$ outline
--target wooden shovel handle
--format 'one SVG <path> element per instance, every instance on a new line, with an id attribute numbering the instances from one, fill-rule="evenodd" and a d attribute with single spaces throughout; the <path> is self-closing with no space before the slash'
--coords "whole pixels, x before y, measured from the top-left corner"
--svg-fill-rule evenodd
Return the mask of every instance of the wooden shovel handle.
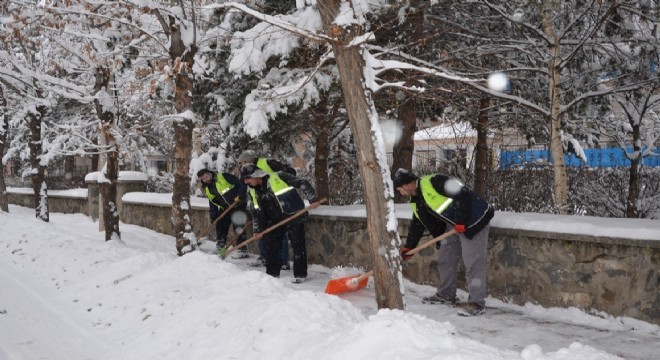
<path id="1" fill-rule="evenodd" d="M 372 270 L 368 272 L 363 274 L 358 277 L 354 278 L 352 281 L 359 283 L 363 280 L 373 275 L 374 271 Z"/>
<path id="2" fill-rule="evenodd" d="M 227 241 L 226 247 L 229 248 L 233 245 L 246 230 L 250 225 L 251 227 L 251 220 L 248 220 L 241 228 L 241 229 L 228 243 Z"/>
<path id="3" fill-rule="evenodd" d="M 315 207 L 319 204 L 327 202 L 327 198 L 323 198 L 299 211 L 293 215 L 284 219 L 262 231 L 260 234 L 263 235 L 270 232 L 283 225 L 291 221 L 296 218 L 301 216 L 308 211 Z M 235 247 L 228 249 L 225 256 L 229 254 L 237 249 L 245 246 L 257 240 L 258 240 L 255 234 L 253 236 Z"/>
<path id="4" fill-rule="evenodd" d="M 429 241 L 428 241 L 421 245 L 411 250 L 404 254 L 403 255 L 405 256 L 412 255 L 422 250 L 423 249 L 428 247 L 449 237 L 456 234 L 457 233 L 455 229 L 452 229 L 451 231 L 444 233 L 441 235 Z"/>
<path id="5" fill-rule="evenodd" d="M 202 238 L 206 236 L 210 231 L 215 224 L 226 215 L 229 211 L 235 207 L 240 203 L 240 199 L 235 199 L 235 201 L 224 211 L 206 228 L 204 230 L 198 237 L 198 238 Z"/>

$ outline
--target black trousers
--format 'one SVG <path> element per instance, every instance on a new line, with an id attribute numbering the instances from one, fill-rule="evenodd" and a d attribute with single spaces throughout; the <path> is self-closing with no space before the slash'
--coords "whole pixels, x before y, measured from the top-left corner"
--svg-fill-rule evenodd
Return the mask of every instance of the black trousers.
<path id="1" fill-rule="evenodd" d="M 304 220 L 299 222 L 295 222 L 289 225 L 287 231 L 288 238 L 291 243 L 293 254 L 293 273 L 295 278 L 303 278 L 307 277 L 307 273 L 308 267 L 306 249 L 306 243 L 304 227 Z"/>
<path id="2" fill-rule="evenodd" d="M 294 277 L 307 277 L 307 269 L 308 267 L 306 249 L 306 244 L 303 221 L 295 221 L 264 235 L 263 239 L 266 265 L 266 273 L 275 277 L 279 277 L 281 269 L 280 253 L 283 241 L 286 241 L 285 235 L 288 236 L 293 253 L 293 271 Z"/>
<path id="3" fill-rule="evenodd" d="M 279 278 L 281 269 L 280 253 L 282 245 L 286 232 L 286 227 L 280 227 L 264 235 L 262 239 L 264 248 L 264 259 L 266 263 L 266 274 Z"/>

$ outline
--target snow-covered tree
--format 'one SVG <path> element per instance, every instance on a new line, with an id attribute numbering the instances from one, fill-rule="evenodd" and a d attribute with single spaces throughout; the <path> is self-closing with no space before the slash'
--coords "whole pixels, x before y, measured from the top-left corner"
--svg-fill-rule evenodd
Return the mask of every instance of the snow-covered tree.
<path id="1" fill-rule="evenodd" d="M 24 98 L 21 109 L 13 116 L 21 123 L 25 120 L 26 128 L 29 132 L 29 142 L 23 144 L 28 146 L 31 168 L 29 172 L 34 192 L 36 217 L 44 221 L 49 221 L 49 216 L 46 177 L 48 162 L 42 155 L 42 121 L 52 104 L 49 81 L 56 83 L 60 82 L 57 78 L 46 75 L 53 71 L 46 60 L 49 48 L 48 39 L 42 36 L 40 24 L 43 17 L 43 11 L 37 5 L 35 1 L 22 4 L 10 3 L 5 12 L 6 16 L 0 29 L 0 39 L 2 46 L 0 53 L 0 80 L 9 89 Z"/>
<path id="2" fill-rule="evenodd" d="M 195 116 L 192 110 L 193 86 L 193 62 L 197 49 L 198 33 L 200 25 L 196 6 L 205 5 L 206 1 L 185 2 L 125 0 L 121 1 L 82 1 L 78 4 L 65 2 L 66 10 L 54 3 L 49 9 L 56 13 L 77 15 L 91 20 L 94 35 L 87 38 L 97 42 L 92 47 L 94 55 L 104 60 L 93 64 L 94 86 L 93 90 L 95 109 L 101 121 L 100 125 L 102 145 L 108 147 L 106 172 L 110 177 L 107 190 L 108 204 L 112 206 L 112 178 L 116 178 L 118 149 L 116 121 L 117 107 L 113 71 L 118 62 L 123 66 L 129 62 L 136 68 L 141 66 L 141 61 L 147 61 L 158 70 L 159 79 L 142 87 L 156 88 L 161 97 L 169 100 L 169 114 L 160 119 L 171 124 L 174 142 L 174 156 L 175 160 L 172 217 L 176 240 L 176 247 L 179 254 L 190 251 L 196 242 L 192 227 L 190 213 L 190 167 L 192 146 L 192 133 Z M 122 55 L 120 59 L 112 58 L 115 53 Z M 135 69 L 134 75 L 140 73 Z"/>
<path id="3" fill-rule="evenodd" d="M 639 218 L 641 214 L 648 214 L 649 212 L 643 204 L 653 204 L 640 197 L 640 174 L 643 159 L 656 153 L 660 134 L 660 83 L 655 83 L 636 92 L 617 95 L 616 100 L 624 114 L 618 116 L 613 114 L 607 118 L 602 124 L 601 130 L 605 130 L 606 134 L 613 134 L 612 138 L 617 145 L 625 154 L 630 163 L 627 200 L 625 206 L 625 216 L 629 218 Z M 660 195 L 655 193 L 656 197 Z"/>
<path id="4" fill-rule="evenodd" d="M 120 239 L 119 218 L 117 207 L 117 183 L 119 167 L 119 152 L 121 135 L 117 125 L 118 110 L 116 101 L 115 66 L 116 43 L 122 40 L 122 24 L 117 22 L 109 22 L 107 18 L 111 18 L 117 13 L 127 9 L 119 5 L 111 6 L 98 6 L 94 14 L 88 13 L 87 3 L 78 1 L 71 1 L 62 6 L 51 5 L 49 15 L 53 17 L 53 24 L 48 27 L 55 42 L 59 45 L 62 56 L 55 61 L 69 79 L 76 82 L 90 93 L 82 102 L 91 102 L 98 120 L 89 122 L 98 126 L 98 150 L 105 161 L 97 179 L 99 184 L 101 207 L 101 217 L 105 233 L 105 240 Z M 81 116 L 72 116 L 63 121 L 80 129 L 88 128 L 85 120 L 92 120 Z M 78 139 L 84 142 L 91 143 L 90 139 L 80 135 Z M 105 14 L 103 18 L 97 14 Z"/>

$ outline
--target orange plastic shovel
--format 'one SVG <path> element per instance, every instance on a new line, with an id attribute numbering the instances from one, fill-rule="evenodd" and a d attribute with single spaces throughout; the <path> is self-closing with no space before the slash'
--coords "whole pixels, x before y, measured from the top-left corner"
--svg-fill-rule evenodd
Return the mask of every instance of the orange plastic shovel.
<path id="1" fill-rule="evenodd" d="M 373 270 L 364 274 L 334 279 L 330 280 L 327 285 L 324 293 L 336 295 L 344 293 L 358 290 L 364 288 L 368 283 L 368 278 L 373 274 Z"/>
<path id="2" fill-rule="evenodd" d="M 369 277 L 373 274 L 373 270 L 359 276 L 357 275 L 330 280 L 326 286 L 325 293 L 336 295 L 358 290 L 363 288 L 367 285 Z M 422 250 L 457 233 L 454 229 L 441 235 L 420 245 L 414 249 L 409 251 L 404 255 L 412 255 Z"/>

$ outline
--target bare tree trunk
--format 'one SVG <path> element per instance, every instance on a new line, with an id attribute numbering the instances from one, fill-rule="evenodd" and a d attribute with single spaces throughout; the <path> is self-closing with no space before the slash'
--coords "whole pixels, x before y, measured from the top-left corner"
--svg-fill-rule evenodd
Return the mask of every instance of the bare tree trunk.
<path id="1" fill-rule="evenodd" d="M 377 122 L 375 108 L 372 101 L 370 90 L 366 88 L 363 77 L 364 61 L 361 47 L 348 45 L 353 39 L 363 34 L 363 30 L 359 25 L 338 26 L 333 23 L 340 7 L 340 0 L 319 0 L 318 5 L 326 33 L 338 39 L 332 46 L 340 76 L 344 101 L 353 132 L 366 203 L 368 232 L 373 258 L 376 299 L 379 308 L 403 309 L 402 279 L 400 260 L 398 249 L 400 242 L 396 229 L 388 229 L 388 217 L 390 210 L 388 203 L 393 207 L 393 191 L 385 186 L 384 175 L 389 176 L 389 171 L 386 167 L 386 159 L 378 159 L 374 142 L 372 138 L 372 121 Z"/>
<path id="2" fill-rule="evenodd" d="M 0 156 L 4 153 L 7 136 L 9 118 L 6 113 L 7 100 L 4 96 L 4 88 L 0 85 Z M 9 212 L 8 205 L 8 198 L 6 188 L 6 184 L 4 174 L 4 167 L 3 165 L 1 170 L 0 168 L 0 211 Z M 3 164 L 0 160 L 0 166 Z"/>
<path id="3" fill-rule="evenodd" d="M 315 126 L 318 130 L 315 146 L 316 150 L 315 153 L 314 170 L 316 191 L 319 198 L 330 198 L 329 164 L 330 150 L 329 146 L 334 137 L 331 134 L 341 103 L 340 98 L 335 101 L 329 113 L 328 112 L 328 99 L 325 95 L 316 107 L 313 113 Z M 337 131 L 337 135 L 341 131 Z M 345 128 L 345 125 L 340 128 Z"/>
<path id="4" fill-rule="evenodd" d="M 412 171 L 412 163 L 414 151 L 414 134 L 417 129 L 417 100 L 408 93 L 406 97 L 399 106 L 398 111 L 398 121 L 402 131 L 401 136 L 395 144 L 393 148 L 393 160 L 391 169 L 392 173 L 401 168 Z M 423 6 L 421 0 L 410 0 L 409 12 L 406 16 L 406 20 L 404 26 L 405 35 L 410 38 L 410 43 L 419 43 L 423 37 L 424 25 L 425 17 L 424 12 L 425 6 Z M 394 201 L 397 203 L 404 203 L 407 199 L 395 191 Z M 411 50 L 414 55 L 419 55 L 419 48 L 415 47 Z"/>
<path id="5" fill-rule="evenodd" d="M 31 178 L 34 195 L 34 204 L 36 217 L 46 222 L 49 222 L 49 214 L 46 178 L 46 166 L 41 164 L 42 152 L 41 127 L 42 118 L 46 114 L 47 110 L 45 106 L 37 106 L 36 113 L 32 112 L 28 113 L 28 124 L 31 134 L 29 145 L 30 152 L 31 174 Z"/>
<path id="6" fill-rule="evenodd" d="M 331 122 L 325 121 L 325 119 L 317 115 L 315 121 L 317 122 L 319 133 L 317 134 L 315 147 L 316 147 L 314 166 L 315 185 L 317 194 L 319 198 L 328 198 L 330 193 L 329 186 L 328 166 L 329 152 L 329 134 Z"/>
<path id="7" fill-rule="evenodd" d="M 549 39 L 554 39 L 556 42 L 549 46 L 549 51 L 550 59 L 548 64 L 549 82 L 549 99 L 551 108 L 549 117 L 550 139 L 550 148 L 553 159 L 553 189 L 554 203 L 555 207 L 560 214 L 568 214 L 568 188 L 566 171 L 564 163 L 564 153 L 561 141 L 561 116 L 560 107 L 561 103 L 560 94 L 561 68 L 560 45 L 555 33 L 552 21 L 554 14 L 554 0 L 544 2 L 544 7 L 542 25 L 545 33 Z"/>
<path id="8" fill-rule="evenodd" d="M 474 191 L 481 197 L 485 198 L 487 186 L 487 179 L 489 172 L 487 133 L 489 125 L 488 109 L 490 106 L 490 98 L 486 96 L 481 98 L 480 110 L 476 126 L 477 134 L 477 139 L 475 155 L 475 168 Z"/>
<path id="9" fill-rule="evenodd" d="M 100 132 L 102 144 L 107 147 L 105 156 L 106 162 L 104 169 L 104 180 L 99 182 L 99 190 L 101 197 L 102 221 L 105 232 L 105 240 L 120 239 L 118 207 L 117 202 L 118 160 L 119 149 L 115 135 L 116 127 L 116 121 L 114 113 L 103 108 L 102 103 L 96 98 L 94 102 L 97 115 L 100 120 Z M 99 67 L 96 72 L 95 94 L 104 91 L 108 92 L 111 77 L 110 70 L 105 67 Z"/>
<path id="10" fill-rule="evenodd" d="M 190 213 L 190 166 L 192 149 L 193 120 L 187 115 L 174 120 L 175 155 L 172 218 L 176 241 L 176 249 L 180 256 L 193 249 L 187 249 L 188 246 L 196 246 L 195 242 L 191 240 L 194 236 Z M 192 113 L 193 75 L 192 68 L 196 47 L 192 45 L 186 46 L 183 40 L 180 25 L 171 17 L 169 30 L 171 41 L 170 54 L 173 64 L 173 70 L 176 75 L 175 80 L 175 94 L 174 99 L 177 114 Z"/>
<path id="11" fill-rule="evenodd" d="M 632 126 L 632 135 L 633 153 L 638 155 L 631 161 L 631 165 L 629 173 L 629 182 L 626 209 L 626 218 L 639 218 L 639 211 L 637 207 L 637 203 L 639 196 L 639 168 L 642 160 L 641 153 L 642 153 L 641 142 L 640 126 L 639 123 Z"/>
<path id="12" fill-rule="evenodd" d="M 416 119 L 417 105 L 414 98 L 408 98 L 399 106 L 398 113 L 398 120 L 402 131 L 400 139 L 395 144 L 393 150 L 393 160 L 391 169 L 392 173 L 401 168 L 412 171 L 412 161 L 414 150 L 414 134 L 416 130 Z M 395 203 L 403 203 L 407 199 L 403 197 L 395 190 Z"/>

